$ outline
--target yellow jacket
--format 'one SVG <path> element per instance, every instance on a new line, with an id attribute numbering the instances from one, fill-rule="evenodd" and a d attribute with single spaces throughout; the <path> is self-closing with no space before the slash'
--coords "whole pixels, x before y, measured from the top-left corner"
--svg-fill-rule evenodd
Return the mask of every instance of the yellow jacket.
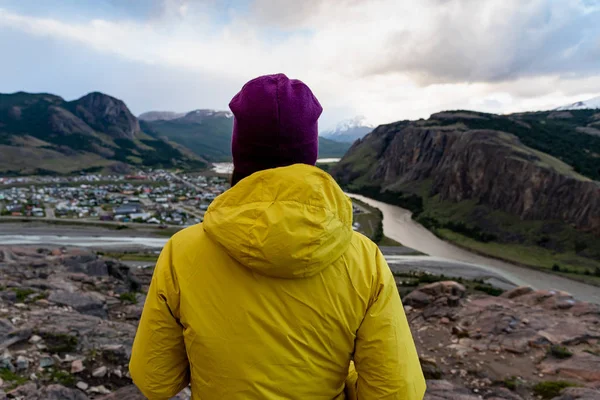
<path id="1" fill-rule="evenodd" d="M 344 399 L 350 363 L 354 360 L 356 372 L 351 369 L 350 378 L 357 382 L 347 389 L 350 398 L 375 399 L 422 400 L 425 384 L 415 347 L 392 274 L 377 246 L 360 234 L 353 232 L 351 202 L 329 175 L 314 167 L 301 164 L 259 172 L 243 180 L 215 200 L 207 211 L 204 223 L 180 231 L 165 245 L 156 267 L 133 348 L 130 370 L 134 382 L 149 399 L 168 399 L 191 383 L 192 399 Z"/>

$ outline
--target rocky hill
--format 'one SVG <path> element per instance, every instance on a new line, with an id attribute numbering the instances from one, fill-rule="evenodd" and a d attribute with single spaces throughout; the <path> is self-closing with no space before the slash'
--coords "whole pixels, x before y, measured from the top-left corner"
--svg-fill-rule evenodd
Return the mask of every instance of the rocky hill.
<path id="1" fill-rule="evenodd" d="M 73 400 L 101 399 L 106 400 L 144 400 L 132 383 L 127 370 L 132 345 L 153 268 L 132 268 L 89 251 L 71 248 L 0 247 L 0 387 L 0 399 Z M 496 297 L 468 292 L 457 282 L 437 282 L 421 286 L 404 296 L 404 304 L 428 383 L 427 400 L 529 400 L 542 395 L 544 399 L 571 400 L 591 400 L 600 397 L 600 306 L 576 301 L 567 293 L 519 288 Z M 189 399 L 191 393 L 186 389 L 177 399 Z M 404 290 L 404 278 L 396 277 L 400 290 Z"/>
<path id="2" fill-rule="evenodd" d="M 441 236 L 485 253 L 497 243 L 517 244 L 556 253 L 569 253 L 573 258 L 565 264 L 578 266 L 573 272 L 594 274 L 600 262 L 600 183 L 578 173 L 573 167 L 558 159 L 524 144 L 525 140 L 539 148 L 546 148 L 559 133 L 548 134 L 545 141 L 538 142 L 538 126 L 550 125 L 563 126 L 558 148 L 552 150 L 558 157 L 574 150 L 583 155 L 579 165 L 594 177 L 600 166 L 600 138 L 568 127 L 574 122 L 558 123 L 556 112 L 503 116 L 466 112 L 447 112 L 432 115 L 429 120 L 405 121 L 379 127 L 353 146 L 332 172 L 338 181 L 349 190 L 357 192 L 411 209 L 418 220 Z M 587 111 L 576 111 L 578 120 L 594 121 L 594 115 Z M 550 268 L 561 261 L 553 261 L 547 253 L 542 265 Z M 496 246 L 492 254 L 501 258 L 506 249 Z M 596 122 L 590 122 L 585 128 L 589 128 Z"/>
<path id="3" fill-rule="evenodd" d="M 204 110 L 195 110 L 175 118 L 173 113 L 165 113 L 158 114 L 151 112 L 140 115 L 141 125 L 144 131 L 148 132 L 157 137 L 161 137 L 186 147 L 199 156 L 213 162 L 231 161 L 231 134 L 233 126 L 233 117 L 231 113 L 226 111 Z M 321 137 L 319 137 L 319 156 L 323 158 L 343 156 L 349 147 L 350 143 L 341 143 Z"/>
<path id="4" fill-rule="evenodd" d="M 137 119 L 122 101 L 107 95 L 95 92 L 70 102 L 50 94 L 33 94 L 21 92 L 12 94 L 0 94 L 0 174 L 69 173 L 81 171 L 92 171 L 105 169 L 122 170 L 127 169 L 129 165 L 159 167 L 186 166 L 197 166 L 204 165 L 203 160 L 180 146 L 147 134 L 141 129 Z"/>

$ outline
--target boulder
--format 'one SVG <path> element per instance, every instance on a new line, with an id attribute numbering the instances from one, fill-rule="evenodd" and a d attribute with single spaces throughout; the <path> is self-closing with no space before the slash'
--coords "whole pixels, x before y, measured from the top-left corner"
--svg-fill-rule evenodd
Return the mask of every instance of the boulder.
<path id="1" fill-rule="evenodd" d="M 403 303 L 414 308 L 424 308 L 432 302 L 433 297 L 419 290 L 415 290 L 403 298 Z"/>
<path id="2" fill-rule="evenodd" d="M 82 391 L 73 389 L 67 388 L 61 385 L 49 385 L 39 391 L 38 399 L 41 400 L 88 400 L 89 398 Z"/>
<path id="3" fill-rule="evenodd" d="M 441 282 L 436 282 L 425 286 L 419 289 L 423 293 L 436 297 L 445 296 L 453 296 L 464 297 L 466 293 L 466 290 L 464 286 L 456 282 L 452 281 L 445 281 Z"/>
<path id="4" fill-rule="evenodd" d="M 48 298 L 48 300 L 54 303 L 62 305 L 69 306 L 78 311 L 85 314 L 101 317 L 106 317 L 106 311 L 103 309 L 105 301 L 104 295 L 94 292 L 83 293 L 79 292 L 53 291 Z"/>
<path id="5" fill-rule="evenodd" d="M 554 398 L 553 400 L 596 400 L 600 399 L 600 390 L 591 389 L 591 388 L 570 387 L 563 390 L 560 396 Z"/>
<path id="6" fill-rule="evenodd" d="M 534 291 L 534 289 L 528 286 L 521 286 L 506 292 L 501 295 L 501 297 L 512 299 L 523 295 L 528 294 Z"/>
<path id="7" fill-rule="evenodd" d="M 600 382 L 600 357 L 589 353 L 577 353 L 565 360 L 550 358 L 545 359 L 539 366 L 541 374 L 557 374 L 564 377 L 585 381 L 596 382 Z"/>

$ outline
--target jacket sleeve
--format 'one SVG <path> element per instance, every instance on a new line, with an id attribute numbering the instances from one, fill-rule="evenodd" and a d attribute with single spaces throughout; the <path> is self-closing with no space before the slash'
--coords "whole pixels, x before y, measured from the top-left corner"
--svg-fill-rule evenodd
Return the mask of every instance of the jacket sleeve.
<path id="1" fill-rule="evenodd" d="M 358 375 L 357 386 L 357 396 L 359 400 L 383 399 L 394 400 L 422 400 L 426 389 L 425 381 L 421 368 L 418 355 L 393 276 L 381 252 L 377 249 L 376 262 L 377 268 L 371 302 L 357 334 L 354 360 Z"/>
<path id="2" fill-rule="evenodd" d="M 189 366 L 183 336 L 183 328 L 179 321 L 179 287 L 172 261 L 172 243 L 170 240 L 162 251 L 157 263 L 133 346 L 129 368 L 133 381 L 143 394 L 150 400 L 156 400 L 169 399 L 177 394 L 189 384 Z"/>

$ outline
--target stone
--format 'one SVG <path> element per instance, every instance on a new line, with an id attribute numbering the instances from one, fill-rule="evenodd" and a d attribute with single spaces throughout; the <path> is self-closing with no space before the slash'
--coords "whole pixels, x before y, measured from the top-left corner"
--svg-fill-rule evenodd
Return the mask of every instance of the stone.
<path id="1" fill-rule="evenodd" d="M 76 387 L 81 390 L 84 391 L 86 391 L 89 387 L 90 386 L 86 383 L 81 381 L 79 382 L 77 382 Z"/>
<path id="2" fill-rule="evenodd" d="M 61 385 L 50 385 L 40 390 L 39 399 L 50 400 L 89 400 L 88 396 L 87 396 L 79 390 L 67 388 Z"/>
<path id="3" fill-rule="evenodd" d="M 84 365 L 82 360 L 73 360 L 71 364 L 71 373 L 74 374 L 80 373 L 84 371 L 85 369 Z"/>
<path id="4" fill-rule="evenodd" d="M 43 340 L 40 336 L 36 335 L 34 335 L 29 339 L 29 343 L 34 344 L 36 344 L 42 341 Z"/>
<path id="5" fill-rule="evenodd" d="M 437 298 L 443 295 L 450 296 L 457 296 L 462 298 L 466 294 L 466 290 L 464 286 L 456 282 L 452 281 L 445 281 L 441 282 L 437 282 L 429 284 L 419 289 L 423 293 L 433 296 Z"/>
<path id="6" fill-rule="evenodd" d="M 117 377 L 120 378 L 124 377 L 123 376 L 122 371 L 120 369 L 116 369 L 114 370 L 113 370 L 112 374 Z"/>
<path id="7" fill-rule="evenodd" d="M 147 398 L 139 391 L 135 385 L 130 385 L 119 389 L 111 394 L 102 397 L 97 400 L 145 400 Z"/>
<path id="8" fill-rule="evenodd" d="M 554 400 L 596 400 L 600 399 L 600 390 L 589 388 L 574 387 L 570 387 L 565 389 L 561 392 L 560 396 L 553 399 Z"/>
<path id="9" fill-rule="evenodd" d="M 534 291 L 534 289 L 528 286 L 521 286 L 503 293 L 501 296 L 502 297 L 506 298 L 511 299 L 524 295 L 528 294 Z"/>
<path id="10" fill-rule="evenodd" d="M 30 363 L 29 359 L 21 355 L 17 357 L 16 364 L 16 369 L 20 371 L 25 370 L 27 370 L 29 367 L 29 363 Z"/>
<path id="11" fill-rule="evenodd" d="M 90 393 L 99 394 L 109 394 L 112 392 L 106 388 L 102 385 L 99 386 L 91 387 L 89 390 Z"/>
<path id="12" fill-rule="evenodd" d="M 81 313 L 91 315 L 97 316 L 102 318 L 106 317 L 106 311 L 103 309 L 105 300 L 104 296 L 98 293 L 92 292 L 83 293 L 77 292 L 53 291 L 48 298 L 49 301 L 54 303 L 71 307 Z"/>
<path id="13" fill-rule="evenodd" d="M 415 290 L 403 298 L 404 305 L 410 306 L 414 308 L 423 308 L 427 306 L 431 303 L 433 299 L 430 295 L 426 294 L 419 290 Z"/>
<path id="14" fill-rule="evenodd" d="M 0 369 L 7 369 L 13 373 L 16 369 L 13 364 L 12 361 L 13 361 L 13 357 L 9 350 L 5 350 L 1 357 L 0 358 Z"/>
<path id="15" fill-rule="evenodd" d="M 96 369 L 92 372 L 92 376 L 98 378 L 102 378 L 106 375 L 108 371 L 106 366 L 102 366 Z"/>
<path id="16" fill-rule="evenodd" d="M 37 386 L 34 382 L 29 382 L 14 389 L 8 392 L 7 394 L 9 398 L 33 399 L 37 399 Z"/>
<path id="17" fill-rule="evenodd" d="M 595 382 L 600 381 L 600 356 L 587 353 L 577 353 L 565 360 L 560 360 L 552 358 L 546 358 L 539 366 L 541 374 L 558 374 L 564 377 L 586 381 Z"/>
<path id="18" fill-rule="evenodd" d="M 40 358 L 39 364 L 41 368 L 46 368 L 51 367 L 55 364 L 55 360 L 51 357 L 47 356 Z"/>
<path id="19" fill-rule="evenodd" d="M 443 324 L 445 324 L 446 325 L 450 323 L 450 321 L 447 317 L 443 317 L 440 319 L 440 323 Z"/>

